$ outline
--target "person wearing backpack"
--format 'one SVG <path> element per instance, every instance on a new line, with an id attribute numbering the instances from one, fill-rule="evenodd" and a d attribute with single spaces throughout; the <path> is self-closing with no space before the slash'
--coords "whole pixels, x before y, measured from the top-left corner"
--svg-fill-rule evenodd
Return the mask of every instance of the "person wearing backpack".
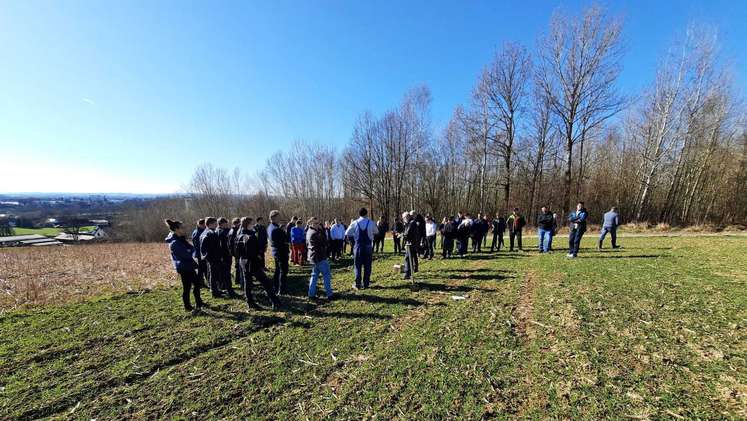
<path id="1" fill-rule="evenodd" d="M 322 276 L 326 295 L 328 300 L 333 300 L 333 292 L 331 282 L 331 273 L 328 259 L 329 243 L 322 222 L 317 223 L 313 217 L 308 223 L 308 228 L 306 236 L 308 255 L 308 261 L 313 265 L 311 276 L 309 282 L 308 295 L 309 299 L 316 299 L 318 277 Z"/>
<path id="2" fill-rule="evenodd" d="M 271 280 L 266 275 L 264 269 L 264 259 L 261 257 L 264 252 L 261 248 L 257 234 L 251 224 L 253 219 L 244 217 L 241 221 L 241 229 L 237 235 L 236 244 L 236 254 L 239 262 L 239 266 L 243 273 L 245 298 L 248 306 L 254 309 L 261 309 L 254 299 L 252 292 L 252 279 L 256 279 L 264 289 L 272 305 L 272 309 L 276 310 L 280 305 Z"/>
<path id="3" fill-rule="evenodd" d="M 168 219 L 165 222 L 170 231 L 165 240 L 169 245 L 172 261 L 175 269 L 180 276 L 183 288 L 182 294 L 183 306 L 186 311 L 193 311 L 194 309 L 190 302 L 190 290 L 192 290 L 194 295 L 196 308 L 199 311 L 204 305 L 200 295 L 200 291 L 201 283 L 197 276 L 197 264 L 194 258 L 194 247 L 186 240 L 186 233 L 182 222 Z"/>
<path id="4" fill-rule="evenodd" d="M 238 233 L 241 228 L 241 219 L 237 217 L 232 220 L 232 226 L 228 233 L 228 244 L 230 252 L 234 265 L 234 270 L 235 274 L 234 278 L 235 284 L 241 286 L 243 289 L 243 282 L 241 278 L 242 274 L 239 265 L 238 259 L 235 253 L 235 243 L 236 237 Z M 229 282 L 230 284 L 230 277 Z"/>
<path id="5" fill-rule="evenodd" d="M 355 282 L 352 289 L 369 288 L 370 282 L 373 248 L 373 240 L 378 231 L 376 225 L 367 216 L 368 212 L 366 208 L 359 209 L 359 218 L 351 222 L 345 234 L 353 240 L 353 251 L 355 271 Z"/>
<path id="6" fill-rule="evenodd" d="M 509 251 L 514 251 L 515 239 L 517 245 L 517 249 L 523 251 L 522 244 L 522 232 L 523 228 L 526 224 L 526 220 L 524 218 L 519 212 L 519 208 L 514 208 L 512 214 L 508 217 L 507 224 L 509 231 L 510 243 L 510 247 Z"/>

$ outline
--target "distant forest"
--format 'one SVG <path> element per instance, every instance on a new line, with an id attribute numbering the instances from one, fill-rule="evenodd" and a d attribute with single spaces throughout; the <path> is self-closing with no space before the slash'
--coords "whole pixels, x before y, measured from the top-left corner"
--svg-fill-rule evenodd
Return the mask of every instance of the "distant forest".
<path id="1" fill-rule="evenodd" d="M 626 222 L 678 225 L 709 224 L 717 225 L 744 224 L 747 214 L 747 136 L 745 132 L 745 109 L 729 64 L 719 48 L 718 28 L 690 24 L 662 56 L 644 92 L 622 94 L 616 86 L 625 50 L 646 45 L 624 45 L 622 20 L 598 7 L 591 7 L 579 15 L 554 14 L 547 29 L 532 47 L 508 42 L 498 49 L 475 83 L 469 103 L 457 106 L 445 130 L 435 133 L 430 117 L 431 90 L 423 85 L 406 92 L 400 104 L 380 114 L 365 112 L 357 119 L 348 145 L 340 150 L 328 145 L 299 142 L 271 157 L 262 171 L 252 175 L 207 164 L 197 168 L 189 185 L 189 197 L 162 201 L 150 208 L 134 210 L 132 217 L 157 221 L 161 215 L 178 216 L 191 221 L 199 216 L 266 215 L 271 208 L 283 209 L 284 215 L 350 218 L 361 204 L 370 207 L 374 216 L 391 219 L 402 211 L 416 209 L 440 218 L 461 211 L 503 214 L 518 206 L 531 222 L 543 204 L 558 212 L 568 212 L 581 199 L 596 219 L 611 206 L 617 206 Z"/>

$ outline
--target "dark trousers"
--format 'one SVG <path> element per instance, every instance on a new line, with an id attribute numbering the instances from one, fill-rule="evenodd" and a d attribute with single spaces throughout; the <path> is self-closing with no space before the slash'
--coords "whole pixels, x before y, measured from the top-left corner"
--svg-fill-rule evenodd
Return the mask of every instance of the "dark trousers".
<path id="1" fill-rule="evenodd" d="M 616 235 L 616 231 L 617 227 L 603 227 L 598 242 L 598 247 L 601 248 L 604 240 L 607 234 L 609 233 L 611 237 L 611 244 L 613 248 L 617 248 Z"/>
<path id="2" fill-rule="evenodd" d="M 472 242 L 472 252 L 481 252 L 482 236 L 478 234 L 473 237 Z"/>
<path id="3" fill-rule="evenodd" d="M 231 272 L 232 262 L 233 259 L 230 256 L 225 258 L 222 262 L 222 266 L 223 274 L 221 282 L 221 289 L 227 291 L 232 297 L 235 293 L 233 289 Z"/>
<path id="4" fill-rule="evenodd" d="M 426 246 L 424 256 L 426 258 L 432 259 L 434 257 L 435 245 L 436 241 L 436 237 L 435 235 L 433 236 L 427 236 L 426 239 Z"/>
<path id="5" fill-rule="evenodd" d="M 335 259 L 339 259 L 341 256 L 343 244 L 343 240 L 331 240 L 330 254 L 330 258 Z"/>
<path id="6" fill-rule="evenodd" d="M 451 257 L 452 255 L 453 250 L 454 240 L 451 238 L 442 237 L 442 257 L 444 258 Z"/>
<path id="7" fill-rule="evenodd" d="M 467 252 L 468 246 L 468 239 L 469 238 L 465 237 L 463 238 L 459 238 L 458 241 L 457 247 L 457 251 L 460 256 L 464 256 Z"/>
<path id="8" fill-rule="evenodd" d="M 238 258 L 234 258 L 234 264 L 235 280 L 235 284 L 241 286 L 243 289 L 244 285 L 243 274 L 243 270 L 241 269 L 240 262 Z"/>
<path id="9" fill-rule="evenodd" d="M 275 268 L 273 280 L 273 285 L 276 296 L 277 295 L 285 294 L 287 288 L 288 260 L 288 254 L 283 253 L 273 256 L 275 265 Z"/>
<path id="10" fill-rule="evenodd" d="M 493 236 L 491 246 L 491 252 L 495 249 L 499 250 L 500 252 L 501 246 L 504 246 L 504 239 L 503 232 L 499 232 L 501 233 L 493 233 Z"/>
<path id="11" fill-rule="evenodd" d="M 248 304 L 252 304 L 255 303 L 252 293 L 253 284 L 252 279 L 256 279 L 265 291 L 268 297 L 273 304 L 278 304 L 278 299 L 274 289 L 272 281 L 266 275 L 263 268 L 257 268 L 252 270 L 246 260 L 242 259 L 240 263 L 240 267 L 243 274 L 243 278 L 245 285 L 245 297 Z"/>
<path id="12" fill-rule="evenodd" d="M 356 287 L 361 288 L 368 288 L 370 284 L 370 280 L 372 265 L 372 254 L 373 250 L 371 246 L 366 247 L 354 247 L 354 261 L 355 283 Z"/>
<path id="13" fill-rule="evenodd" d="M 377 235 L 374 240 L 374 252 L 383 252 L 384 250 L 384 236 L 379 236 Z"/>
<path id="14" fill-rule="evenodd" d="M 207 261 L 207 269 L 208 281 L 210 289 L 213 295 L 219 295 L 221 291 L 222 279 L 225 273 L 222 266 L 222 263 L 219 259 L 214 261 Z"/>
<path id="15" fill-rule="evenodd" d="M 393 241 L 394 249 L 394 253 L 400 253 L 403 251 L 401 243 L 401 237 L 400 237 L 397 235 L 393 235 Z"/>
<path id="16" fill-rule="evenodd" d="M 201 282 L 194 270 L 189 270 L 187 271 L 179 271 L 178 273 L 181 279 L 183 289 L 182 296 L 184 307 L 188 309 L 191 308 L 190 299 L 190 291 L 192 288 L 196 305 L 198 308 L 203 306 L 203 303 L 201 299 L 200 292 Z"/>
<path id="17" fill-rule="evenodd" d="M 515 231 L 510 231 L 509 235 L 510 237 L 510 251 L 514 250 L 515 241 L 517 243 L 517 247 L 519 250 L 523 250 L 522 245 L 522 232 L 521 230 L 517 230 Z"/>
<path id="18" fill-rule="evenodd" d="M 199 280 L 204 284 L 206 281 L 208 275 L 207 272 L 208 270 L 206 261 L 203 259 L 198 257 L 198 265 L 197 274 L 198 280 Z"/>
<path id="19" fill-rule="evenodd" d="M 569 254 L 571 254 L 575 257 L 579 252 L 581 240 L 585 231 L 580 229 L 572 229 L 569 235 Z"/>
<path id="20" fill-rule="evenodd" d="M 404 270 L 404 278 L 409 279 L 413 274 L 418 272 L 419 265 L 418 258 L 418 247 L 415 245 L 405 245 Z"/>

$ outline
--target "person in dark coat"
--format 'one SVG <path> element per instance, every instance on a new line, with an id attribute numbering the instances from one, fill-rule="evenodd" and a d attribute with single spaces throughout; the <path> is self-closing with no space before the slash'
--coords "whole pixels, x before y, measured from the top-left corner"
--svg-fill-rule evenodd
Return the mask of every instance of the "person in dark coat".
<path id="1" fill-rule="evenodd" d="M 526 224 L 526 220 L 519 212 L 519 208 L 514 208 L 513 213 L 508 217 L 507 224 L 509 230 L 510 242 L 510 251 L 515 251 L 514 246 L 516 242 L 518 250 L 523 250 L 522 243 L 522 234 L 523 228 Z"/>
<path id="2" fill-rule="evenodd" d="M 539 253 L 545 253 L 550 251 L 553 232 L 556 228 L 554 214 L 545 206 L 543 206 L 540 213 L 537 217 L 538 239 Z"/>
<path id="3" fill-rule="evenodd" d="M 266 270 L 266 264 L 265 257 L 267 249 L 268 243 L 268 239 L 267 228 L 263 222 L 263 217 L 260 216 L 256 218 L 256 223 L 254 226 L 254 230 L 256 234 L 259 245 L 259 249 L 260 253 L 259 256 L 262 262 L 261 266 L 263 270 Z"/>
<path id="4" fill-rule="evenodd" d="M 266 275 L 264 269 L 264 251 L 261 249 L 257 233 L 251 225 L 251 218 L 243 218 L 241 221 L 241 228 L 236 240 L 236 252 L 239 262 L 239 266 L 243 273 L 245 297 L 248 307 L 255 309 L 260 309 L 253 296 L 252 289 L 252 279 L 256 279 L 264 289 L 272 305 L 273 310 L 279 308 L 280 304 L 271 280 Z"/>
<path id="5" fill-rule="evenodd" d="M 202 259 L 200 251 L 200 236 L 204 231 L 206 227 L 204 218 L 202 218 L 197 221 L 196 227 L 191 234 L 192 242 L 194 249 L 194 256 L 197 261 L 198 266 L 197 275 L 202 287 L 207 288 L 206 282 L 207 272 L 207 267 L 206 262 Z"/>
<path id="6" fill-rule="evenodd" d="M 200 251 L 202 258 L 206 263 L 208 282 L 213 297 L 221 297 L 223 294 L 220 289 L 223 272 L 221 265 L 222 261 L 222 254 L 220 250 L 218 235 L 216 231 L 218 227 L 217 218 L 209 216 L 206 220 L 206 227 L 200 237 Z"/>
<path id="7" fill-rule="evenodd" d="M 273 279 L 274 290 L 277 295 L 285 294 L 287 287 L 288 261 L 290 253 L 289 246 L 290 239 L 285 228 L 280 226 L 278 222 L 279 214 L 279 210 L 272 210 L 270 213 L 270 219 L 271 223 L 268 226 L 267 230 L 271 251 L 275 265 L 275 271 Z"/>
<path id="8" fill-rule="evenodd" d="M 218 229 L 217 231 L 219 243 L 219 247 L 221 258 L 221 268 L 223 272 L 221 279 L 220 288 L 225 291 L 232 298 L 238 298 L 238 296 L 233 289 L 231 272 L 233 256 L 231 251 L 229 235 L 230 229 L 228 221 L 226 218 L 221 217 L 218 221 Z"/>
<path id="9" fill-rule="evenodd" d="M 377 225 L 378 233 L 374 240 L 374 253 L 383 253 L 384 251 L 385 242 L 386 234 L 389 229 L 389 224 L 383 216 L 377 221 Z"/>
<path id="10" fill-rule="evenodd" d="M 403 236 L 405 252 L 404 263 L 404 279 L 410 279 L 414 274 L 418 272 L 418 246 L 422 239 L 421 234 L 416 217 L 407 212 L 402 215 L 404 222 L 404 229 Z"/>
<path id="11" fill-rule="evenodd" d="M 404 230 L 404 225 L 398 216 L 392 226 L 393 249 L 395 254 L 403 253 L 403 249 L 401 240 L 402 234 Z"/>
<path id="12" fill-rule="evenodd" d="M 506 229 L 506 221 L 502 216 L 498 216 L 492 220 L 492 232 L 493 236 L 491 246 L 491 253 L 495 250 L 500 251 L 502 245 L 504 247 L 504 233 Z"/>
<path id="13" fill-rule="evenodd" d="M 442 258 L 446 259 L 452 257 L 454 242 L 456 235 L 456 228 L 453 222 L 453 216 L 448 218 L 444 218 L 440 228 L 442 241 Z"/>
<path id="14" fill-rule="evenodd" d="M 234 266 L 234 278 L 235 284 L 240 286 L 243 288 L 242 272 L 241 272 L 238 259 L 235 254 L 235 241 L 238 233 L 241 228 L 241 219 L 237 217 L 232 220 L 232 226 L 228 233 L 228 242 L 230 254 L 232 258 Z M 229 282 L 230 284 L 230 277 Z"/>
<path id="15" fill-rule="evenodd" d="M 312 273 L 309 281 L 308 296 L 311 299 L 316 299 L 317 289 L 317 283 L 320 276 L 322 277 L 325 291 L 328 300 L 333 300 L 333 293 L 331 281 L 331 273 L 328 259 L 329 255 L 329 241 L 325 232 L 323 224 L 320 222 L 314 225 L 317 221 L 313 218 L 309 220 L 306 236 L 308 260 L 312 265 Z"/>
<path id="16" fill-rule="evenodd" d="M 182 298 L 185 311 L 193 311 L 194 309 L 190 302 L 190 289 L 193 292 L 198 312 L 204 305 L 200 295 L 200 291 L 201 283 L 197 276 L 197 272 L 198 266 L 194 257 L 194 247 L 186 240 L 186 233 L 182 222 L 169 219 L 164 220 L 170 231 L 165 240 L 168 243 L 174 268 L 179 275 L 183 286 Z"/>

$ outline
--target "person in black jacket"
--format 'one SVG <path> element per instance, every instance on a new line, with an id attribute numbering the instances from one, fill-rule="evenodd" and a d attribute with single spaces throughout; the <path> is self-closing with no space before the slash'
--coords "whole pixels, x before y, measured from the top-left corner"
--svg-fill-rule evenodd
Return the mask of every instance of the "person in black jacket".
<path id="1" fill-rule="evenodd" d="M 398 216 L 392 226 L 393 251 L 396 254 L 402 253 L 403 249 L 401 241 L 402 234 L 404 230 L 404 226 L 402 222 Z"/>
<path id="2" fill-rule="evenodd" d="M 493 252 L 495 250 L 500 251 L 502 245 L 504 247 L 504 233 L 506 229 L 506 221 L 504 217 L 498 216 L 493 219 L 492 224 L 492 232 L 493 236 L 490 251 Z"/>
<path id="3" fill-rule="evenodd" d="M 266 271 L 266 262 L 265 257 L 268 245 L 268 240 L 267 227 L 263 223 L 263 217 L 260 216 L 256 218 L 256 224 L 254 225 L 254 229 L 259 243 L 260 257 L 262 264 L 262 269 Z"/>
<path id="4" fill-rule="evenodd" d="M 272 305 L 273 310 L 279 308 L 280 304 L 271 281 L 265 273 L 263 265 L 264 264 L 263 253 L 261 249 L 257 233 L 253 228 L 251 224 L 251 218 L 243 218 L 241 221 L 241 229 L 237 235 L 236 244 L 236 253 L 240 268 L 243 273 L 245 297 L 249 307 L 255 309 L 260 309 L 253 296 L 252 291 L 252 279 L 256 279 L 264 289 Z"/>
<path id="5" fill-rule="evenodd" d="M 556 227 L 555 224 L 555 219 L 553 214 L 547 207 L 543 206 L 540 213 L 537 218 L 537 222 L 539 242 L 539 252 L 543 253 L 549 252 L 550 248 L 551 240 L 554 231 Z"/>
<path id="6" fill-rule="evenodd" d="M 221 259 L 221 266 L 222 274 L 220 288 L 227 292 L 228 296 L 232 298 L 237 298 L 238 296 L 233 289 L 231 280 L 232 254 L 230 246 L 229 237 L 230 228 L 226 218 L 221 217 L 218 221 L 219 226 L 217 231 L 219 242 L 219 247 Z"/>
<path id="7" fill-rule="evenodd" d="M 235 284 L 243 288 L 243 284 L 242 275 L 241 271 L 239 267 L 239 263 L 238 259 L 235 254 L 235 241 L 238 233 L 241 228 L 241 219 L 237 217 L 232 220 L 232 226 L 228 233 L 228 243 L 230 254 L 232 258 L 234 266 L 234 278 Z M 230 284 L 230 277 L 229 282 Z"/>
<path id="8" fill-rule="evenodd" d="M 202 287 L 207 288 L 206 282 L 205 282 L 207 275 L 207 267 L 206 263 L 202 258 L 200 250 L 200 236 L 204 231 L 206 227 L 204 218 L 202 218 L 197 221 L 196 227 L 193 231 L 191 236 L 194 249 L 194 256 L 197 261 L 198 267 L 197 272 L 197 276 L 199 280 Z"/>
<path id="9" fill-rule="evenodd" d="M 414 274 L 418 272 L 418 246 L 421 240 L 420 230 L 416 218 L 410 213 L 405 212 L 402 216 L 404 221 L 404 230 L 403 235 L 405 252 L 404 263 L 404 279 L 410 279 Z"/>
<path id="10" fill-rule="evenodd" d="M 274 289 L 276 295 L 280 295 L 284 294 L 287 287 L 288 261 L 290 253 L 289 243 L 290 241 L 286 228 L 280 226 L 278 222 L 280 212 L 277 210 L 270 211 L 270 223 L 267 229 L 271 250 L 275 265 L 275 270 L 273 280 Z"/>
<path id="11" fill-rule="evenodd" d="M 451 216 L 448 218 L 444 218 L 440 228 L 442 240 L 442 258 L 444 259 L 452 257 L 454 243 L 454 239 L 456 236 L 456 228 L 453 222 L 454 218 Z"/>
<path id="12" fill-rule="evenodd" d="M 204 305 L 200 295 L 200 289 L 201 283 L 197 276 L 197 264 L 194 258 L 194 248 L 187 240 L 185 236 L 186 234 L 182 222 L 166 219 L 165 222 L 169 228 L 170 232 L 165 240 L 169 245 L 172 260 L 175 269 L 181 278 L 183 288 L 182 297 L 185 311 L 193 311 L 194 309 L 190 302 L 190 290 L 192 288 L 198 312 Z"/>
<path id="13" fill-rule="evenodd" d="M 206 220 L 206 227 L 200 237 L 200 252 L 203 260 L 206 261 L 208 282 L 213 297 L 221 297 L 223 295 L 220 289 L 221 279 L 223 275 L 223 271 L 221 267 L 222 257 L 220 250 L 218 235 L 216 231 L 218 225 L 216 217 L 208 217 Z"/>

